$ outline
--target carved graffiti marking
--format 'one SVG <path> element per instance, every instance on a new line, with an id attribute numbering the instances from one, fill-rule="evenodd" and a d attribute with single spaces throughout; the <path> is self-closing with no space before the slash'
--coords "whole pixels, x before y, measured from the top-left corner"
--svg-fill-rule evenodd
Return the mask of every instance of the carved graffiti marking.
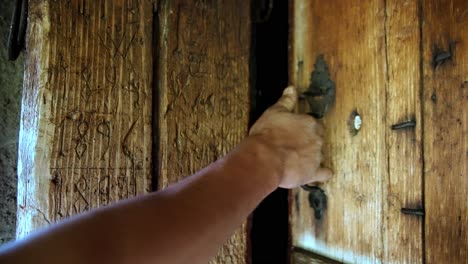
<path id="1" fill-rule="evenodd" d="M 91 96 L 92 90 L 90 86 L 91 72 L 90 72 L 88 67 L 84 67 L 81 74 L 81 79 L 82 79 L 84 83 L 84 87 L 81 90 L 81 97 L 87 102 L 88 102 Z"/>
<path id="2" fill-rule="evenodd" d="M 165 116 L 167 113 L 173 109 L 178 99 L 181 98 L 183 99 L 183 103 L 186 104 L 188 100 L 187 99 L 186 94 L 182 92 L 189 86 L 190 82 L 190 78 L 187 72 L 181 71 L 176 77 L 174 72 L 172 72 L 170 78 L 172 82 L 172 85 L 169 85 L 172 98 L 168 104 L 165 112 Z M 183 112 L 186 109 L 182 109 Z"/>
<path id="3" fill-rule="evenodd" d="M 110 141 L 111 131 L 110 121 L 101 121 L 97 126 L 96 131 L 103 136 L 106 140 L 106 145 L 104 150 L 101 156 L 101 160 L 104 160 L 104 158 L 106 154 L 109 149 L 110 145 Z"/>
<path id="4" fill-rule="evenodd" d="M 134 79 L 130 79 L 126 85 L 122 87 L 123 89 L 132 93 L 135 94 L 135 98 L 133 103 L 134 107 L 139 108 L 140 108 L 140 91 L 139 82 Z"/>
<path id="5" fill-rule="evenodd" d="M 189 64 L 188 66 L 190 75 L 194 77 L 202 77 L 209 74 L 209 70 L 207 68 L 207 64 L 206 60 L 207 58 L 207 54 L 203 52 L 190 52 L 187 59 L 188 59 Z"/>
<path id="6" fill-rule="evenodd" d="M 99 180 L 98 186 L 99 194 L 99 201 L 100 205 L 105 205 L 109 203 L 110 201 L 110 194 L 109 187 L 110 177 L 111 176 L 107 175 L 105 176 Z"/>
<path id="7" fill-rule="evenodd" d="M 234 58 L 231 57 L 225 54 L 215 65 L 216 65 L 216 75 L 219 81 L 220 80 L 225 80 L 230 71 L 232 70 L 234 62 L 235 62 Z"/>
<path id="8" fill-rule="evenodd" d="M 88 187 L 87 179 L 83 176 L 81 176 L 78 181 L 74 184 L 74 193 L 79 195 L 75 199 L 73 205 L 75 212 L 73 213 L 79 213 L 88 210 L 90 204 L 86 196 L 85 197 L 85 193 Z"/>
<path id="9" fill-rule="evenodd" d="M 77 127 L 80 138 L 84 138 L 86 135 L 88 131 L 89 127 L 88 121 L 84 120 L 80 122 Z"/>
<path id="10" fill-rule="evenodd" d="M 115 40 L 111 37 L 109 32 L 107 32 L 110 41 L 113 45 L 115 50 L 113 56 L 111 57 L 115 57 L 116 55 L 120 55 L 121 58 L 126 59 L 128 53 L 130 49 L 130 47 L 133 43 L 135 39 L 137 32 L 133 32 L 132 36 L 129 42 L 125 46 L 125 37 L 127 32 L 125 29 L 120 40 Z"/>
<path id="11" fill-rule="evenodd" d="M 148 126 L 149 119 L 144 118 L 142 122 L 138 122 L 140 118 L 135 116 L 122 113 L 115 114 L 117 115 L 97 113 L 93 111 L 79 111 L 75 110 L 67 113 L 66 117 L 56 126 L 55 135 L 57 144 L 55 157 L 59 159 L 67 157 L 81 159 L 89 153 L 88 160 L 98 162 L 103 161 L 108 157 L 111 150 L 115 151 L 119 150 L 126 151 L 122 153 L 126 158 L 136 161 L 136 157 L 145 153 L 145 147 L 132 144 L 131 137 L 133 133 L 140 134 L 141 130 L 135 130 L 139 125 L 144 126 Z M 117 122 L 130 122 L 130 129 L 120 136 L 120 139 L 113 139 L 113 127 L 116 122 L 116 117 L 122 120 Z M 144 166 L 140 163 L 135 163 L 135 166 Z M 72 139 L 72 147 L 70 147 L 69 139 Z M 69 154 L 69 148 L 73 150 Z"/>
<path id="12" fill-rule="evenodd" d="M 133 162 L 135 158 L 134 153 L 131 152 L 130 147 L 128 143 L 129 136 L 132 132 L 138 120 L 135 120 L 130 127 L 124 138 L 122 142 L 122 150 L 125 156 L 126 156 Z"/>
<path id="13" fill-rule="evenodd" d="M 81 159 L 85 152 L 86 152 L 87 148 L 87 144 L 83 143 L 81 142 L 83 141 L 78 141 L 75 147 L 75 152 L 78 158 Z"/>
<path id="14" fill-rule="evenodd" d="M 219 103 L 220 111 L 221 115 L 224 117 L 229 116 L 231 113 L 232 112 L 230 108 L 230 104 L 228 98 L 224 97 L 222 98 L 221 98 Z"/>
<path id="15" fill-rule="evenodd" d="M 86 135 L 88 131 L 89 127 L 89 125 L 87 121 L 86 120 L 82 120 L 78 123 L 77 128 L 77 129 L 79 136 L 79 137 L 75 146 L 75 152 L 78 158 L 81 159 L 81 158 L 84 154 L 86 151 L 88 147 L 86 141 Z"/>
<path id="16" fill-rule="evenodd" d="M 111 169 L 109 168 L 55 168 L 50 170 L 54 177 L 56 184 L 54 184 L 53 207 L 53 215 L 56 220 L 89 210 L 93 207 L 106 205 L 118 199 L 130 197 L 136 195 L 136 177 L 142 177 L 145 170 L 141 168 L 133 171 L 128 168 Z M 73 182 L 66 181 L 73 175 L 79 175 L 79 178 Z"/>
<path id="17" fill-rule="evenodd" d="M 214 110 L 214 93 L 211 93 L 207 96 L 205 97 L 204 98 L 200 92 L 195 98 L 191 107 L 192 111 L 198 111 L 196 110 L 201 109 L 208 115 L 213 114 Z"/>
<path id="18" fill-rule="evenodd" d="M 87 102 L 89 102 L 90 98 L 97 93 L 101 92 L 102 90 L 101 86 L 99 85 L 98 84 L 96 88 L 92 83 L 92 73 L 89 68 L 86 65 L 82 70 L 81 74 L 81 78 L 84 84 L 81 89 L 80 96 Z"/>
<path id="19" fill-rule="evenodd" d="M 52 222 L 71 215 L 151 190 L 151 154 L 152 128 L 151 123 L 153 67 L 152 53 L 154 48 L 152 44 L 153 26 L 153 1 L 131 0 L 119 1 L 69 1 L 46 0 L 47 10 L 42 8 L 43 2 L 32 1 L 30 7 L 33 11 L 28 17 L 34 26 L 28 34 L 31 52 L 26 64 L 30 72 L 25 81 L 27 98 L 39 97 L 34 104 L 25 105 L 33 115 L 27 116 L 22 123 L 22 130 L 35 129 L 40 135 L 33 144 L 22 145 L 28 152 L 25 162 L 28 167 L 20 181 L 22 195 L 18 197 L 22 215 L 33 215 L 34 219 L 20 216 L 25 234 L 45 223 Z M 37 34 L 46 22 L 54 26 L 46 35 Z M 35 159 L 29 159 L 29 155 L 38 155 L 41 164 L 32 163 Z M 38 188 L 31 189 L 30 179 L 36 179 Z M 178 93 L 178 101 L 184 102 L 185 94 Z M 47 47 L 47 52 L 43 52 L 43 47 Z M 49 147 L 51 151 L 41 151 Z M 186 77 L 190 69 L 186 68 Z M 34 206 L 37 200 L 38 207 Z"/>

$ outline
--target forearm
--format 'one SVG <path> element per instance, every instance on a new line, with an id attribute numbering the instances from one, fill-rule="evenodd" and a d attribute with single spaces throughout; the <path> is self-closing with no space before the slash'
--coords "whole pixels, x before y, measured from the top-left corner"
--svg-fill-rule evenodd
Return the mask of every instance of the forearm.
<path id="1" fill-rule="evenodd" d="M 174 190 L 180 188 L 184 189 L 180 196 L 176 196 L 170 208 L 181 208 L 170 218 L 181 219 L 181 223 L 169 226 L 180 230 L 164 230 L 169 234 L 180 234 L 181 241 L 172 241 L 175 247 L 179 246 L 181 256 L 188 253 L 185 263 L 206 263 L 208 258 L 214 255 L 222 244 L 247 217 L 264 197 L 277 188 L 279 181 L 280 165 L 271 154 L 272 152 L 254 140 L 248 139 L 226 157 L 211 165 L 190 178 L 183 184 L 174 186 Z M 168 245 L 168 250 L 173 246 Z"/>
<path id="2" fill-rule="evenodd" d="M 160 192 L 123 202 L 91 213 L 57 227 L 47 234 L 40 235 L 12 251 L 11 259 L 18 263 L 19 258 L 37 263 L 45 262 L 50 263 L 102 263 L 106 262 L 119 263 L 205 263 L 242 222 L 261 200 L 278 186 L 281 167 L 280 163 L 263 144 L 254 139 L 247 139 L 228 155 L 194 175 Z"/>
<path id="3" fill-rule="evenodd" d="M 297 91 L 292 87 L 288 87 L 284 92 L 280 100 L 260 117 L 250 130 L 250 136 L 226 156 L 213 164 L 187 179 L 159 192 L 125 201 L 74 218 L 57 225 L 18 244 L 0 250 L 0 263 L 205 263 L 266 195 L 279 186 L 285 188 L 294 188 L 303 184 L 328 180 L 332 174 L 329 169 L 321 168 L 323 140 L 320 135 L 323 130 L 318 122 L 306 115 L 297 115 L 290 113 L 294 108 L 297 100 Z"/>

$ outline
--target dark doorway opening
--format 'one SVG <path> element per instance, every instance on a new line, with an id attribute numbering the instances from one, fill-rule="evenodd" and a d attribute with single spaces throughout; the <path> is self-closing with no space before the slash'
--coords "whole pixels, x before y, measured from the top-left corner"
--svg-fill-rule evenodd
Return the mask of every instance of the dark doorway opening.
<path id="1" fill-rule="evenodd" d="M 252 10 L 252 69 L 252 103 L 250 120 L 252 124 L 266 109 L 277 101 L 288 82 L 288 1 L 276 0 L 254 0 Z M 288 191 L 284 189 L 277 189 L 265 199 L 254 211 L 251 224 L 251 255 L 253 264 L 264 263 L 288 263 Z"/>

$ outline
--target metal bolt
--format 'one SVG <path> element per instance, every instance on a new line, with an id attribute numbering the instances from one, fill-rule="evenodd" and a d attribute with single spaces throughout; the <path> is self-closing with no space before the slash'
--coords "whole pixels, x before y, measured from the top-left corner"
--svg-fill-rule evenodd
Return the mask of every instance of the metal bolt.
<path id="1" fill-rule="evenodd" d="M 362 123 L 362 121 L 360 115 L 357 114 L 354 118 L 354 129 L 358 131 L 359 130 L 360 130 Z"/>
<path id="2" fill-rule="evenodd" d="M 408 121 L 397 124 L 392 125 L 391 128 L 392 130 L 396 130 L 408 128 L 414 128 L 416 126 L 416 122 L 415 120 L 412 120 Z"/>
<path id="3" fill-rule="evenodd" d="M 351 135 L 354 136 L 358 133 L 362 126 L 362 118 L 358 112 L 356 111 L 358 110 L 353 110 L 350 115 L 349 119 L 348 120 L 348 125 Z"/>
<path id="4" fill-rule="evenodd" d="M 424 209 L 415 208 L 417 209 L 411 208 L 401 208 L 401 213 L 406 214 L 420 216 L 424 216 L 425 214 L 425 213 Z"/>

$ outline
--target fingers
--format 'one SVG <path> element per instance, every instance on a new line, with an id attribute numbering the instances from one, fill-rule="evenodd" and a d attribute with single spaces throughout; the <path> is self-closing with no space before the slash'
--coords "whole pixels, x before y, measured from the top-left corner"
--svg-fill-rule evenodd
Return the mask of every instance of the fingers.
<path id="1" fill-rule="evenodd" d="M 297 102 L 297 92 L 294 86 L 288 86 L 283 92 L 283 93 L 282 97 L 278 100 L 276 104 L 271 107 L 270 110 L 285 112 L 292 112 L 294 109 Z"/>

